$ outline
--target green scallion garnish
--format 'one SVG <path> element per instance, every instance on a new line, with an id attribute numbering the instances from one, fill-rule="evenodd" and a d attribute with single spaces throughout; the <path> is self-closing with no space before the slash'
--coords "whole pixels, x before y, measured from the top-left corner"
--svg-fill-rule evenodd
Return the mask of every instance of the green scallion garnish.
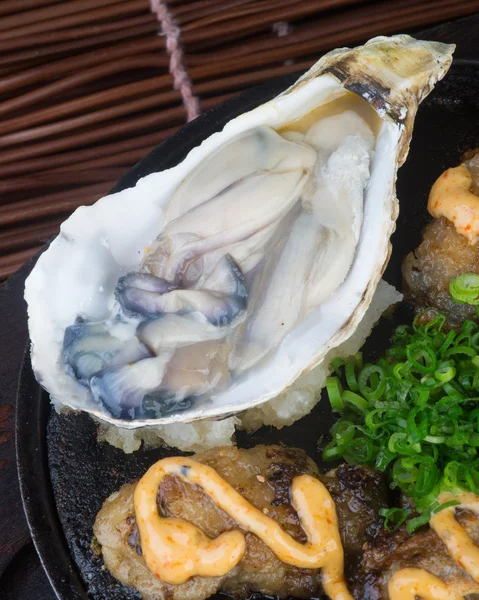
<path id="1" fill-rule="evenodd" d="M 382 508 L 378 511 L 380 516 L 384 517 L 384 526 L 386 530 L 391 531 L 396 529 L 405 522 L 411 511 L 410 510 L 396 507 L 392 508 Z"/>
<path id="2" fill-rule="evenodd" d="M 449 285 L 449 290 L 452 297 L 457 303 L 465 303 L 475 305 L 479 305 L 479 275 L 474 273 L 465 273 L 452 280 Z"/>
<path id="3" fill-rule="evenodd" d="M 386 473 L 390 485 L 413 500 L 419 515 L 408 521 L 407 530 L 411 532 L 428 522 L 433 512 L 440 509 L 437 498 L 442 491 L 457 493 L 466 490 L 479 495 L 479 325 L 470 320 L 464 323 L 460 332 L 444 331 L 445 317 L 432 309 L 427 309 L 428 323 L 419 314 L 411 327 L 402 325 L 394 332 L 391 348 L 377 362 L 363 365 L 357 357 L 337 360 L 335 366 L 336 376 L 328 378 L 327 389 L 333 411 L 341 413 L 341 417 L 331 430 L 332 439 L 322 455 L 327 460 L 345 459 L 350 464 L 370 466 Z M 479 300 L 479 275 L 466 275 L 454 280 L 452 287 L 462 297 Z M 383 509 L 387 527 L 392 528 L 404 523 L 408 516 L 402 508 Z"/>

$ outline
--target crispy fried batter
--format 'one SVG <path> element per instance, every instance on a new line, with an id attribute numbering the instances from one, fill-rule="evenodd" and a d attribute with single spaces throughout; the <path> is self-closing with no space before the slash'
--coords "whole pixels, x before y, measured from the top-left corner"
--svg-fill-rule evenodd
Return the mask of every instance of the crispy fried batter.
<path id="1" fill-rule="evenodd" d="M 423 240 L 419 246 L 405 258 L 402 267 L 406 298 L 419 308 L 433 306 L 446 315 L 449 323 L 452 327 L 458 327 L 467 318 L 475 318 L 475 307 L 467 304 L 458 304 L 452 298 L 449 291 L 449 282 L 463 273 L 479 273 L 479 245 L 470 245 L 465 237 L 458 233 L 452 223 L 443 217 L 432 221 L 423 231 Z"/>

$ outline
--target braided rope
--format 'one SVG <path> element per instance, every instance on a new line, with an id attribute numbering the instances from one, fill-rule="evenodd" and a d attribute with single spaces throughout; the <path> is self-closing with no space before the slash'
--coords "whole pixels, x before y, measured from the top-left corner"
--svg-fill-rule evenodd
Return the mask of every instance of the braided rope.
<path id="1" fill-rule="evenodd" d="M 180 92 L 186 112 L 188 121 L 195 119 L 200 113 L 198 98 L 194 95 L 192 83 L 185 68 L 183 50 L 180 41 L 180 37 L 181 31 L 165 2 L 161 0 L 150 0 L 151 10 L 156 16 L 161 26 L 162 33 L 166 39 L 166 48 L 170 59 L 169 66 L 169 70 L 173 77 L 174 81 L 174 88 Z"/>

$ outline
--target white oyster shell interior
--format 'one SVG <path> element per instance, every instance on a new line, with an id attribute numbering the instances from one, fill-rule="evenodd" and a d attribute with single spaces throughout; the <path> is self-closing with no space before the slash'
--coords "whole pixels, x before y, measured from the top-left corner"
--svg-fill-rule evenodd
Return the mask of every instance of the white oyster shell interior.
<path id="1" fill-rule="evenodd" d="M 145 177 L 133 188 L 102 198 L 94 206 L 79 208 L 62 226 L 60 234 L 41 257 L 26 284 L 34 371 L 54 401 L 128 427 L 224 417 L 260 404 L 278 395 L 352 334 L 367 309 L 387 260 L 389 240 L 397 211 L 394 190 L 403 127 L 383 112 L 380 116 L 363 98 L 348 91 L 335 76 L 325 73 L 316 77 L 304 77 L 296 86 L 266 104 L 229 122 L 222 132 L 213 135 L 192 151 L 178 167 Z"/>

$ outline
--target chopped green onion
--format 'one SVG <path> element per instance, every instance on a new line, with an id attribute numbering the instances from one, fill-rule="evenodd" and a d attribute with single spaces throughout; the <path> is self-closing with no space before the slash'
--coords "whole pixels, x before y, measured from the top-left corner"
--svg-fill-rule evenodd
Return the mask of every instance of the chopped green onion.
<path id="1" fill-rule="evenodd" d="M 439 477 L 439 471 L 432 460 L 428 462 L 424 462 L 419 465 L 417 478 L 415 486 L 415 495 L 420 496 L 425 496 L 432 492 L 436 484 Z"/>
<path id="2" fill-rule="evenodd" d="M 384 392 L 386 383 L 385 380 L 385 375 L 383 369 L 378 365 L 367 365 L 360 372 L 358 380 L 359 392 L 368 400 L 378 400 Z"/>
<path id="3" fill-rule="evenodd" d="M 390 415 L 388 418 L 386 411 L 380 408 L 377 408 L 369 412 L 368 412 L 365 418 L 365 424 L 370 431 L 374 431 L 378 429 L 384 428 L 391 423 L 395 422 L 395 418 Z M 386 418 L 382 417 L 386 416 Z"/>
<path id="4" fill-rule="evenodd" d="M 422 411 L 420 407 L 416 407 L 410 411 L 407 417 L 407 433 L 409 441 L 415 444 L 423 440 L 426 436 L 428 432 L 429 420 L 426 414 Z M 417 415 L 421 417 L 417 422 L 416 419 Z"/>
<path id="5" fill-rule="evenodd" d="M 363 365 L 363 355 L 361 351 L 358 351 L 354 356 L 354 361 L 358 369 L 362 369 Z"/>
<path id="6" fill-rule="evenodd" d="M 452 500 L 443 503 L 435 508 L 431 511 L 432 514 L 436 514 L 440 512 L 445 509 L 460 505 L 459 501 Z"/>
<path id="7" fill-rule="evenodd" d="M 345 405 L 357 412 L 361 413 L 365 413 L 368 409 L 370 405 L 367 400 L 355 393 L 348 390 L 343 392 L 342 398 Z"/>
<path id="8" fill-rule="evenodd" d="M 416 370 L 422 373 L 431 373 L 436 369 L 437 361 L 434 351 L 427 345 L 423 342 L 417 342 L 406 347 L 406 355 L 412 366 Z"/>
<path id="9" fill-rule="evenodd" d="M 452 280 L 449 285 L 449 290 L 452 297 L 456 302 L 478 305 L 479 303 L 479 275 L 472 273 L 465 273 Z"/>
<path id="10" fill-rule="evenodd" d="M 368 437 L 354 438 L 346 447 L 343 454 L 344 457 L 348 463 L 356 465 L 366 465 L 370 463 L 373 458 L 373 446 L 371 441 Z"/>
<path id="11" fill-rule="evenodd" d="M 333 410 L 342 416 L 330 431 L 332 439 L 322 453 L 326 460 L 343 459 L 352 464 L 372 466 L 386 474 L 391 488 L 396 489 L 412 500 L 419 515 L 408 522 L 407 531 L 413 531 L 427 522 L 439 505 L 437 498 L 442 491 L 457 493 L 465 490 L 479 495 L 479 325 L 471 320 L 464 321 L 460 333 L 444 331 L 445 317 L 434 310 L 428 309 L 415 318 L 412 326 L 399 326 L 392 337 L 392 344 L 383 357 L 363 366 L 361 355 L 335 362 L 336 376 L 328 378 L 326 387 Z M 468 278 L 466 295 L 473 298 L 471 282 Z M 395 523 L 392 511 L 388 526 Z M 474 293 L 479 297 L 479 287 Z"/>
<path id="12" fill-rule="evenodd" d="M 411 511 L 407 509 L 398 508 L 397 506 L 393 508 L 382 508 L 378 511 L 380 516 L 384 517 L 384 526 L 386 530 L 391 531 L 395 530 L 399 527 L 405 522 Z"/>
<path id="13" fill-rule="evenodd" d="M 340 381 L 338 377 L 328 377 L 326 381 L 326 387 L 332 410 L 336 412 L 341 412 L 344 408 L 344 403 L 341 397 L 342 389 Z"/>
<path id="14" fill-rule="evenodd" d="M 460 470 L 462 466 L 459 462 L 455 461 L 450 461 L 445 465 L 444 470 L 443 480 L 446 487 L 453 490 L 457 488 L 459 484 L 458 483 L 458 475 Z"/>
<path id="15" fill-rule="evenodd" d="M 417 517 L 412 519 L 407 523 L 406 528 L 407 533 L 411 534 L 415 532 L 419 528 L 429 523 L 430 517 L 430 513 L 425 512 Z"/>
<path id="16" fill-rule="evenodd" d="M 449 382 L 444 384 L 443 388 L 446 394 L 447 394 L 453 399 L 459 402 L 463 400 L 465 395 L 464 393 L 464 396 L 461 389 L 460 391 L 460 386 L 451 381 L 449 384 Z"/>
<path id="17" fill-rule="evenodd" d="M 471 346 L 477 351 L 479 351 L 479 332 L 472 335 L 471 340 Z"/>
<path id="18" fill-rule="evenodd" d="M 469 319 L 466 319 L 463 323 L 461 329 L 462 334 L 466 335 L 470 337 L 473 332 L 477 329 L 475 322 Z"/>
<path id="19" fill-rule="evenodd" d="M 393 374 L 397 379 L 401 380 L 404 378 L 405 374 L 403 369 L 407 369 L 408 365 L 409 364 L 403 362 L 399 362 L 394 366 L 392 370 Z"/>
<path id="20" fill-rule="evenodd" d="M 426 334 L 431 330 L 435 329 L 437 332 L 441 331 L 442 327 L 444 326 L 446 322 L 446 318 L 443 314 L 439 313 L 438 313 L 436 317 L 433 319 L 424 324 L 423 329 Z"/>
<path id="21" fill-rule="evenodd" d="M 462 354 L 468 356 L 472 358 L 476 356 L 476 352 L 473 348 L 461 345 L 457 346 L 455 346 L 447 350 L 444 355 L 447 358 L 457 354 Z"/>
<path id="22" fill-rule="evenodd" d="M 419 453 L 421 449 L 420 445 L 416 442 L 411 441 L 407 434 L 398 432 L 394 432 L 390 437 L 388 443 L 388 450 L 393 453 L 407 456 L 408 455 L 413 455 Z"/>
<path id="23" fill-rule="evenodd" d="M 342 449 L 333 442 L 331 442 L 323 449 L 323 459 L 326 461 L 335 460 L 341 458 L 343 454 Z"/>
<path id="24" fill-rule="evenodd" d="M 396 457 L 395 453 L 391 453 L 387 448 L 382 447 L 379 451 L 377 455 L 375 464 L 375 468 L 383 472 L 386 470 L 386 469 Z"/>
<path id="25" fill-rule="evenodd" d="M 417 391 L 418 391 L 418 396 L 416 404 L 417 406 L 422 408 L 426 406 L 430 395 L 430 390 L 426 389 L 419 388 Z M 411 391 L 412 394 L 414 394 L 416 390 L 416 387 L 415 390 Z"/>
<path id="26" fill-rule="evenodd" d="M 356 376 L 356 363 L 347 363 L 345 367 L 345 376 L 347 384 L 351 391 L 355 392 L 359 392 L 359 387 Z"/>
<path id="27" fill-rule="evenodd" d="M 344 446 L 348 444 L 353 438 L 355 433 L 356 426 L 352 422 L 345 420 L 341 419 L 335 424 L 331 430 L 331 432 L 333 439 L 337 446 Z"/>
<path id="28" fill-rule="evenodd" d="M 446 438 L 445 436 L 437 436 L 429 435 L 424 438 L 424 442 L 425 441 L 432 444 L 441 444 L 445 442 Z"/>
<path id="29" fill-rule="evenodd" d="M 394 463 L 392 469 L 392 487 L 397 487 L 404 488 L 409 485 L 414 484 L 417 478 L 418 469 L 413 464 L 412 466 L 405 462 L 401 459 L 397 459 Z M 409 489 L 408 487 L 405 489 Z"/>
<path id="30" fill-rule="evenodd" d="M 468 444 L 469 435 L 463 431 L 456 431 L 455 433 L 446 439 L 445 444 L 449 447 L 454 448 L 462 446 L 465 444 Z"/>
<path id="31" fill-rule="evenodd" d="M 438 353 L 441 358 L 443 357 L 445 352 L 450 346 L 453 342 L 456 337 L 456 333 L 454 331 L 450 331 L 447 335 L 440 348 Z"/>
<path id="32" fill-rule="evenodd" d="M 419 332 L 423 330 L 424 326 L 423 322 L 426 317 L 426 322 L 429 322 L 428 314 L 431 313 L 437 316 L 437 310 L 432 307 L 426 307 L 416 315 L 413 321 L 412 327 L 415 332 Z"/>
<path id="33" fill-rule="evenodd" d="M 346 362 L 343 358 L 339 357 L 337 357 L 332 360 L 330 364 L 332 369 L 333 369 L 338 377 L 342 374 L 341 373 L 340 368 L 346 364 Z"/>

